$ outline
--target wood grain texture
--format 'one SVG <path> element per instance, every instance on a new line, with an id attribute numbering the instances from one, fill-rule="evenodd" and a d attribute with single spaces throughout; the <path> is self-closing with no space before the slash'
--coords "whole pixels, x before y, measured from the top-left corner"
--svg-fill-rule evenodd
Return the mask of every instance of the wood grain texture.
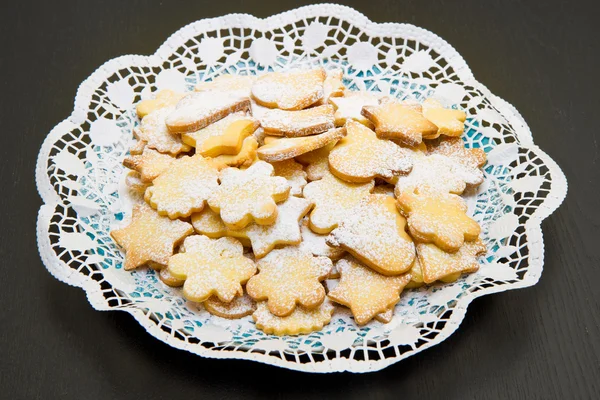
<path id="1" fill-rule="evenodd" d="M 0 384 L 3 398 L 19 399 L 194 398 L 260 398 L 268 396 L 287 398 L 504 398 L 551 399 L 600 398 L 600 210 L 600 135 L 596 121 L 600 107 L 598 68 L 600 63 L 595 1 L 547 0 L 543 2 L 525 1 L 364 0 L 347 3 L 378 22 L 396 21 L 413 23 L 433 31 L 451 43 L 467 61 L 479 81 L 516 106 L 530 124 L 536 143 L 560 164 L 569 179 L 569 194 L 563 206 L 543 223 L 546 249 L 545 271 L 539 284 L 532 288 L 495 295 L 475 300 L 459 330 L 442 344 L 375 374 L 308 375 L 249 362 L 205 359 L 171 348 L 150 336 L 127 314 L 94 312 L 82 291 L 56 281 L 46 272 L 35 250 L 35 218 L 40 202 L 33 179 L 34 161 L 43 138 L 54 125 L 70 114 L 77 85 L 107 59 L 128 53 L 150 54 L 174 31 L 193 20 L 235 12 L 248 12 L 262 17 L 301 5 L 289 0 L 273 2 L 256 0 L 204 1 L 74 1 L 3 2 L 0 8 L 0 122 L 0 180 L 2 184 L 0 246 L 2 269 L 0 300 Z"/>

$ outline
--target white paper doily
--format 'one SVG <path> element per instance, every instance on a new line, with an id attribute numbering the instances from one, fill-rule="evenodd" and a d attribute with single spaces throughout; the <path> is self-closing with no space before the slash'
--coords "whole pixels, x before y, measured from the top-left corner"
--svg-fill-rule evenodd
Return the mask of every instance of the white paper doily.
<path id="1" fill-rule="evenodd" d="M 528 126 L 516 110 L 476 81 L 461 56 L 446 42 L 430 32 L 407 24 L 375 24 L 351 8 L 335 5 L 311 5 L 264 19 L 238 14 L 198 21 L 178 30 L 152 56 L 126 55 L 105 63 L 79 86 L 73 113 L 50 132 L 40 150 L 36 170 L 37 187 L 45 204 L 39 210 L 37 228 L 38 248 L 45 266 L 57 279 L 85 290 L 91 305 L 98 310 L 120 310 L 130 312 L 149 333 L 172 346 L 207 357 L 248 359 L 306 372 L 375 371 L 441 342 L 457 329 L 471 300 L 481 295 L 534 285 L 540 278 L 543 262 L 542 220 L 558 207 L 568 191 L 565 176 L 555 162 L 534 144 Z M 138 122 L 134 105 L 159 89 L 191 90 L 196 81 L 209 80 L 223 73 L 256 74 L 266 70 L 279 70 L 307 64 L 343 67 L 347 87 L 384 92 L 398 97 L 417 99 L 436 97 L 446 105 L 459 107 L 468 113 L 464 136 L 468 147 L 481 147 L 488 153 L 484 184 L 468 198 L 471 212 L 482 226 L 482 236 L 490 251 L 481 261 L 480 271 L 451 284 L 404 292 L 391 324 L 372 323 L 359 329 L 344 311 L 335 313 L 331 323 L 320 332 L 292 337 L 269 336 L 256 329 L 250 316 L 233 322 L 213 316 L 182 299 L 177 290 L 162 285 L 152 270 L 126 272 L 121 268 L 122 255 L 107 233 L 132 210 L 122 180 L 122 162 L 132 138 L 131 131 Z"/>

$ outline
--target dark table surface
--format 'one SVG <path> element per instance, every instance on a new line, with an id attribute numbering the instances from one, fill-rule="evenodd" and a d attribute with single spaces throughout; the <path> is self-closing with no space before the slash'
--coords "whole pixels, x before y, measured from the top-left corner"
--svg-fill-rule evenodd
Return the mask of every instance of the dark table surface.
<path id="1" fill-rule="evenodd" d="M 471 305 L 461 328 L 445 342 L 380 372 L 364 375 L 309 375 L 244 361 L 209 360 L 169 347 L 149 335 L 126 313 L 93 311 L 82 290 L 60 283 L 47 273 L 36 252 L 35 219 L 41 201 L 36 192 L 33 175 L 35 159 L 42 140 L 54 125 L 70 114 L 77 85 L 106 60 L 124 54 L 151 54 L 173 31 L 194 20 L 240 11 L 263 17 L 301 5 L 290 0 L 166 1 L 72 1 L 13 1 L 0 4 L 0 208 L 2 227 L 0 231 L 0 306 L 0 398 L 12 399 L 205 398 L 235 398 L 276 396 L 283 398 L 327 397 L 362 398 L 559 398 L 600 398 L 600 160 L 598 116 L 599 110 L 599 33 L 595 1 L 524 1 L 362 0 L 349 4 L 377 22 L 409 22 L 433 31 L 451 43 L 467 61 L 477 78 L 494 93 L 514 104 L 529 123 L 536 143 L 556 160 L 566 174 L 570 188 L 565 204 L 542 224 L 546 249 L 544 275 L 535 287 L 480 298 Z"/>

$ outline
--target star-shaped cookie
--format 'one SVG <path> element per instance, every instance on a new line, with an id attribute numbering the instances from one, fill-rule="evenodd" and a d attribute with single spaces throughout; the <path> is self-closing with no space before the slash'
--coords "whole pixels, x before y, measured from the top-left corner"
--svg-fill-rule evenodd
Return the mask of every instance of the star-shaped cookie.
<path id="1" fill-rule="evenodd" d="M 422 272 L 423 281 L 428 284 L 432 283 L 438 280 L 451 281 L 455 280 L 460 274 L 476 272 L 479 268 L 477 257 L 486 253 L 486 247 L 480 239 L 470 242 L 466 242 L 454 253 L 448 253 L 433 244 L 417 244 L 416 249 Z"/>
<path id="2" fill-rule="evenodd" d="M 140 179 L 144 182 L 151 182 L 161 173 L 168 169 L 175 159 L 174 157 L 168 154 L 164 154 L 149 148 L 145 148 L 140 155 L 133 155 L 126 157 L 123 161 L 124 166 L 140 173 Z"/>
<path id="3" fill-rule="evenodd" d="M 152 261 L 166 266 L 169 257 L 173 254 L 175 245 L 193 232 L 193 228 L 189 223 L 160 216 L 155 211 L 145 204 L 139 204 L 134 207 L 131 222 L 126 228 L 115 230 L 110 233 L 115 242 L 124 249 L 126 253 L 124 267 L 127 271 L 133 269 Z"/>
<path id="4" fill-rule="evenodd" d="M 438 101 L 430 98 L 423 102 L 423 116 L 439 128 L 437 132 L 431 135 L 423 135 L 423 139 L 434 139 L 442 135 L 454 137 L 458 137 L 462 135 L 464 128 L 464 123 L 466 120 L 466 115 L 464 111 L 453 109 L 447 109 Z"/>
<path id="5" fill-rule="evenodd" d="M 185 280 L 183 287 L 183 294 L 186 299 L 196 302 L 203 302 L 213 295 L 223 302 L 230 302 L 237 296 L 243 296 L 243 290 L 242 285 L 256 273 L 256 266 L 251 260 L 243 256 L 243 247 L 240 242 L 232 238 L 211 239 L 205 236 L 195 235 L 187 238 L 184 242 L 185 252 L 173 255 L 168 261 L 168 270 L 174 277 Z"/>

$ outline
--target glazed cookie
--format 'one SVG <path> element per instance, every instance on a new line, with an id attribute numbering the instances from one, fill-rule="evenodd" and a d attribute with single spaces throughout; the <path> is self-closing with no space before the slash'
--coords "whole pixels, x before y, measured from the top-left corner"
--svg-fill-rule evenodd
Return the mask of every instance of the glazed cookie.
<path id="1" fill-rule="evenodd" d="M 335 108 L 335 112 L 334 117 L 336 126 L 344 126 L 347 120 L 354 120 L 370 128 L 374 125 L 361 113 L 364 106 L 377 106 L 379 103 L 379 97 L 371 93 L 365 92 L 357 92 L 347 91 L 344 97 L 331 98 L 329 101 Z"/>
<path id="2" fill-rule="evenodd" d="M 168 154 L 164 154 L 149 148 L 145 148 L 141 155 L 134 155 L 126 157 L 123 161 L 123 165 L 126 167 L 139 172 L 141 181 L 144 182 L 152 182 L 156 177 L 169 168 L 175 159 L 174 157 Z"/>
<path id="3" fill-rule="evenodd" d="M 125 251 L 124 270 L 134 269 L 151 261 L 160 264 L 166 265 L 169 257 L 173 254 L 175 245 L 193 232 L 192 226 L 188 223 L 178 220 L 173 220 L 159 215 L 151 208 L 145 204 L 139 204 L 134 207 L 131 222 L 127 227 L 109 232 L 111 236 Z"/>
<path id="4" fill-rule="evenodd" d="M 429 141 L 426 143 L 429 154 L 437 154 L 445 156 L 460 164 L 466 169 L 466 173 L 478 176 L 477 183 L 473 185 L 476 186 L 483 182 L 483 173 L 481 169 L 486 162 L 486 154 L 484 150 L 477 148 L 468 149 L 464 147 L 464 141 L 459 137 L 441 137 L 437 139 Z"/>
<path id="5" fill-rule="evenodd" d="M 298 305 L 313 309 L 320 305 L 325 297 L 325 289 L 321 283 L 328 275 L 332 266 L 331 260 L 325 257 L 314 257 L 311 253 L 303 251 L 296 247 L 287 247 L 274 250 L 257 262 L 258 273 L 249 280 L 246 287 L 248 293 L 254 300 L 266 300 L 270 312 L 276 316 L 283 317 L 291 314 Z"/>
<path id="6" fill-rule="evenodd" d="M 283 138 L 266 144 L 258 149 L 257 153 L 260 159 L 271 162 L 275 162 L 293 158 L 328 145 L 328 144 L 339 140 L 346 135 L 346 128 L 334 128 L 326 132 L 312 136 L 293 138 Z"/>
<path id="7" fill-rule="evenodd" d="M 308 181 L 313 181 L 318 180 L 330 172 L 329 169 L 329 163 L 328 159 L 330 151 L 333 149 L 337 142 L 332 142 L 323 147 L 301 155 L 295 158 L 297 161 L 306 166 L 305 169 Z"/>
<path id="8" fill-rule="evenodd" d="M 250 101 L 248 97 L 235 92 L 226 92 L 204 91 L 202 92 L 197 92 L 186 95 L 168 115 L 165 121 L 169 132 L 174 133 L 182 133 L 193 132 L 205 127 L 223 118 L 232 113 L 240 111 L 248 111 L 250 107 Z"/>
<path id="9" fill-rule="evenodd" d="M 238 319 L 253 314 L 256 309 L 256 302 L 245 293 L 243 296 L 234 298 L 231 302 L 223 302 L 217 297 L 213 296 L 206 300 L 203 304 L 206 310 L 210 313 L 217 316 L 228 319 Z"/>
<path id="10" fill-rule="evenodd" d="M 446 109 L 439 101 L 432 99 L 428 99 L 423 102 L 423 116 L 438 127 L 437 132 L 432 135 L 423 135 L 423 139 L 434 139 L 442 135 L 454 137 L 458 137 L 462 135 L 464 128 L 464 123 L 466 120 L 466 114 L 464 111 L 452 109 Z"/>
<path id="11" fill-rule="evenodd" d="M 453 194 L 439 192 L 423 186 L 414 192 L 402 192 L 397 198 L 397 203 L 400 210 L 407 217 L 410 234 L 416 241 L 427 243 L 433 243 L 442 249 L 449 252 L 456 252 L 462 246 L 465 241 L 473 241 L 477 239 L 481 230 L 479 224 L 467 215 L 467 205 L 461 197 Z"/>
<path id="12" fill-rule="evenodd" d="M 391 141 L 383 139 L 379 139 L 373 131 L 356 121 L 350 120 L 346 124 L 347 133 L 330 152 L 329 159 L 329 166 L 332 173 L 341 179 L 351 182 L 368 182 L 377 177 L 384 179 L 389 179 L 401 173 L 409 172 L 412 167 L 412 162 L 409 150 L 404 149 Z"/>
<path id="13" fill-rule="evenodd" d="M 162 215 L 167 215 L 172 219 L 189 216 L 193 212 L 201 211 L 204 207 L 205 200 L 218 189 L 218 172 L 208 160 L 199 155 L 187 156 L 177 159 L 153 181 L 153 185 L 145 191 L 145 200 Z"/>
<path id="14" fill-rule="evenodd" d="M 279 108 L 285 110 L 301 110 L 313 104 L 322 99 L 324 94 L 323 85 L 326 75 L 325 71 L 321 68 L 309 70 L 300 70 L 288 72 L 274 72 L 268 73 L 258 78 L 252 87 L 252 96 L 257 103 L 270 108 Z"/>
<path id="15" fill-rule="evenodd" d="M 291 187 L 290 191 L 290 195 L 297 196 L 302 196 L 302 190 L 307 183 L 306 179 L 307 173 L 303 170 L 302 165 L 294 161 L 294 159 L 289 159 L 283 161 L 271 163 L 274 168 L 275 175 L 286 178 Z"/>
<path id="16" fill-rule="evenodd" d="M 351 257 L 337 261 L 336 266 L 341 275 L 340 283 L 328 293 L 328 297 L 334 301 L 350 308 L 358 325 L 364 325 L 379 314 L 387 312 L 399 301 L 400 294 L 410 279 L 410 273 L 397 276 L 385 276 L 363 265 Z"/>
<path id="17" fill-rule="evenodd" d="M 321 180 L 311 182 L 305 186 L 303 193 L 304 197 L 314 203 L 315 207 L 310 215 L 310 228 L 315 232 L 321 234 L 327 234 L 337 227 L 339 222 L 343 219 L 350 210 L 354 207 L 373 190 L 374 185 L 373 181 L 361 184 L 351 183 L 341 180 L 329 173 L 327 173 Z"/>
<path id="18" fill-rule="evenodd" d="M 258 144 L 255 138 L 251 136 L 244 139 L 240 152 L 235 155 L 220 155 L 210 159 L 210 163 L 219 170 L 229 167 L 233 167 L 246 168 L 251 166 L 257 157 L 257 152 Z"/>
<path id="19" fill-rule="evenodd" d="M 399 141 L 408 146 L 414 146 L 422 142 L 423 136 L 430 136 L 436 133 L 438 129 L 437 126 L 425 118 L 421 112 L 417 111 L 417 107 L 411 104 L 405 104 L 395 101 L 387 101 L 375 106 L 364 106 L 361 113 L 374 124 L 377 136 L 383 139 L 391 139 Z"/>
<path id="20" fill-rule="evenodd" d="M 322 304 L 312 309 L 307 309 L 301 306 L 296 307 L 292 313 L 283 317 L 279 317 L 272 314 L 269 310 L 266 302 L 262 302 L 258 303 L 256 311 L 252 314 L 257 328 L 268 334 L 281 335 L 292 335 L 305 334 L 320 330 L 330 322 L 334 309 L 333 304 L 325 299 Z"/>
<path id="21" fill-rule="evenodd" d="M 277 203 L 285 200 L 289 196 L 290 186 L 285 178 L 273 176 L 274 170 L 273 166 L 265 162 L 259 162 L 244 170 L 233 168 L 227 168 L 221 171 L 219 177 L 221 185 L 211 195 L 208 199 L 208 203 L 212 210 L 220 214 L 221 218 L 227 227 L 231 229 L 242 229 L 253 221 L 260 225 L 269 225 L 274 223 L 277 217 Z"/>
<path id="22" fill-rule="evenodd" d="M 182 142 L 181 137 L 170 134 L 165 124 L 166 117 L 174 111 L 174 106 L 157 109 L 143 118 L 139 127 L 133 130 L 134 134 L 139 140 L 144 142 L 146 147 L 157 150 L 162 153 L 169 153 L 174 155 L 191 150 L 190 146 Z"/>
<path id="23" fill-rule="evenodd" d="M 438 280 L 442 280 L 447 282 L 456 280 L 462 273 L 469 273 L 476 272 L 479 268 L 477 257 L 486 253 L 486 247 L 480 239 L 470 242 L 466 242 L 454 253 L 447 253 L 433 244 L 427 244 L 421 243 L 416 246 L 418 258 L 421 266 L 423 281 L 428 284 Z"/>
<path id="24" fill-rule="evenodd" d="M 310 228 L 308 218 L 303 218 L 301 225 L 301 232 L 302 240 L 299 246 L 302 250 L 310 251 L 314 256 L 322 256 L 327 257 L 335 261 L 341 258 L 346 253 L 343 249 L 331 247 L 332 246 L 327 245 L 326 240 L 327 235 L 320 235 L 313 232 Z M 336 278 L 335 274 L 333 270 L 329 275 L 329 278 Z"/>
<path id="25" fill-rule="evenodd" d="M 215 157 L 221 154 L 229 154 L 233 155 L 238 154 L 241 149 L 243 140 L 254 132 L 258 128 L 259 124 L 257 120 L 241 112 L 237 112 L 229 115 L 218 121 L 206 127 L 196 131 L 183 134 L 181 136 L 184 143 L 196 148 L 196 152 L 206 156 Z"/>
<path id="26" fill-rule="evenodd" d="M 376 271 L 385 275 L 397 275 L 407 272 L 411 267 L 415 258 L 415 250 L 414 243 L 405 231 L 406 220 L 397 210 L 394 197 L 379 194 L 366 196 L 360 203 L 346 214 L 339 224 L 338 228 L 333 230 L 327 240 L 328 244 L 335 247 L 340 247 L 347 251 L 359 260 Z"/>
<path id="27" fill-rule="evenodd" d="M 232 238 L 211 239 L 205 236 L 195 235 L 187 238 L 184 242 L 185 252 L 173 255 L 168 261 L 168 270 L 176 278 L 185 280 L 183 287 L 183 294 L 186 299 L 197 302 L 202 302 L 214 295 L 220 300 L 227 303 L 231 301 L 237 296 L 243 295 L 242 285 L 252 276 L 256 273 L 256 266 L 251 260 L 243 256 L 243 248 L 240 242 Z"/>
<path id="28" fill-rule="evenodd" d="M 399 176 L 395 188 L 395 195 L 398 196 L 403 192 L 412 192 L 419 186 L 427 186 L 434 190 L 446 193 L 462 194 L 468 184 L 470 186 L 475 186 L 481 183 L 483 175 L 478 169 L 476 174 L 472 169 L 469 169 L 447 157 L 439 154 L 426 155 L 415 152 L 413 156 L 413 167 L 410 173 L 404 176 Z"/>
<path id="29" fill-rule="evenodd" d="M 195 91 L 201 92 L 205 91 L 226 92 L 236 92 L 246 97 L 250 95 L 251 88 L 256 78 L 255 76 L 243 75 L 223 74 L 211 80 L 198 83 L 195 87 Z"/>
<path id="30" fill-rule="evenodd" d="M 176 105 L 185 95 L 184 93 L 179 93 L 171 90 L 165 89 L 157 92 L 155 98 L 153 99 L 144 100 L 140 101 L 136 107 L 136 112 L 139 118 L 142 119 L 147 115 L 159 109 Z"/>
<path id="31" fill-rule="evenodd" d="M 265 256 L 276 247 L 284 245 L 296 245 L 300 243 L 302 239 L 299 225 L 299 221 L 306 215 L 312 206 L 311 202 L 305 199 L 292 196 L 278 205 L 278 211 L 276 220 L 273 224 L 268 226 L 251 224 L 240 230 L 244 236 L 249 238 L 254 255 L 257 259 Z"/>
<path id="32" fill-rule="evenodd" d="M 289 111 L 274 109 L 265 112 L 260 119 L 260 123 L 266 134 L 270 135 L 292 137 L 296 137 L 312 135 L 324 132 L 334 127 L 334 114 L 332 105 L 323 105 L 297 111 Z"/>

